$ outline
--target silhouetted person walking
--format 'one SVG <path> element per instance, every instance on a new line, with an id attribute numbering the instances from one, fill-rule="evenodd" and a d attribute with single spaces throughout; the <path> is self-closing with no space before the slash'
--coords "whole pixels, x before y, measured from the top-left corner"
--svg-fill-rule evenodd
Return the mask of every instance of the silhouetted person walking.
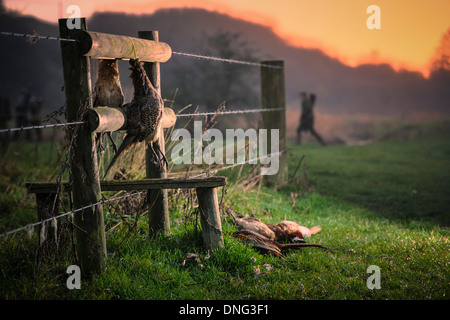
<path id="1" fill-rule="evenodd" d="M 301 135 L 302 131 L 310 131 L 313 136 L 318 140 L 321 145 L 325 145 L 325 143 L 319 134 L 315 131 L 314 126 L 314 114 L 313 109 L 316 99 L 316 94 L 311 94 L 309 99 L 304 91 L 300 93 L 302 111 L 300 120 L 300 124 L 297 130 L 297 144 L 301 144 Z"/>

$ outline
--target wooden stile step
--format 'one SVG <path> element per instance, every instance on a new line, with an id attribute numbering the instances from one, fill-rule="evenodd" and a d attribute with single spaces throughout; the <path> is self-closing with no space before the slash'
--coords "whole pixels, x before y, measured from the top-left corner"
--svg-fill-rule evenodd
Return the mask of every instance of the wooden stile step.
<path id="1" fill-rule="evenodd" d="M 196 178 L 169 178 L 153 179 L 131 180 L 117 180 L 101 181 L 101 191 L 116 191 L 125 190 L 129 191 L 136 190 L 161 189 L 176 189 L 181 188 L 185 189 L 190 188 L 213 188 L 227 185 L 227 177 L 217 176 L 216 177 Z M 58 185 L 56 182 L 30 182 L 25 184 L 29 193 L 56 193 Z M 62 183 L 64 192 L 71 192 L 71 185 L 66 182 Z"/>

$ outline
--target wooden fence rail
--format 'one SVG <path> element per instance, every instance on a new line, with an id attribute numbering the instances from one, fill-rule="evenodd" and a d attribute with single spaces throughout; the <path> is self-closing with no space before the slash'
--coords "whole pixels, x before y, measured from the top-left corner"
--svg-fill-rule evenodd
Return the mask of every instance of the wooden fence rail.
<path id="1" fill-rule="evenodd" d="M 172 50 L 168 44 L 152 39 L 133 38 L 126 36 L 108 34 L 83 30 L 76 30 L 72 33 L 74 37 L 80 40 L 80 49 L 82 55 L 98 59 L 102 58 L 107 59 L 136 59 L 137 56 L 142 62 L 167 62 L 170 58 L 172 54 Z"/>

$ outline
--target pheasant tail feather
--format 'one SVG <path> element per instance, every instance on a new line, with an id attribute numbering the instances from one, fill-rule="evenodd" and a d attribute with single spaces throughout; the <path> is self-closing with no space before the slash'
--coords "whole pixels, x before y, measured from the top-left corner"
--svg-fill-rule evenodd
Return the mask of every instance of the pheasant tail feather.
<path id="1" fill-rule="evenodd" d="M 105 179 L 109 171 L 117 160 L 120 155 L 127 150 L 134 144 L 137 142 L 134 136 L 127 134 L 129 135 L 126 135 L 122 143 L 117 151 L 114 155 L 114 156 L 105 172 L 103 179 Z"/>

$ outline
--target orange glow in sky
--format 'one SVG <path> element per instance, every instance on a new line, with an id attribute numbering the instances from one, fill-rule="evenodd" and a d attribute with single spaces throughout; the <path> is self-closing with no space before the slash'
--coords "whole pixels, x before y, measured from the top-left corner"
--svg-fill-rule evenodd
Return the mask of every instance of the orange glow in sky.
<path id="1" fill-rule="evenodd" d="M 4 0 L 6 7 L 32 15 L 44 20 L 56 23 L 61 14 L 65 17 L 69 16 L 66 12 L 67 7 L 74 4 L 80 7 L 82 16 L 88 17 L 96 11 L 109 11 L 141 14 L 153 12 L 161 8 L 176 8 L 187 7 L 211 10 L 271 27 L 277 34 L 293 45 L 310 48 L 317 48 L 351 66 L 355 66 L 362 63 L 389 63 L 396 69 L 402 68 L 419 71 L 427 76 L 429 65 L 442 36 L 450 26 L 450 0 L 277 0 L 126 0 Z M 369 5 L 376 5 L 380 7 L 381 29 L 369 30 L 365 24 L 370 15 L 365 11 Z"/>

